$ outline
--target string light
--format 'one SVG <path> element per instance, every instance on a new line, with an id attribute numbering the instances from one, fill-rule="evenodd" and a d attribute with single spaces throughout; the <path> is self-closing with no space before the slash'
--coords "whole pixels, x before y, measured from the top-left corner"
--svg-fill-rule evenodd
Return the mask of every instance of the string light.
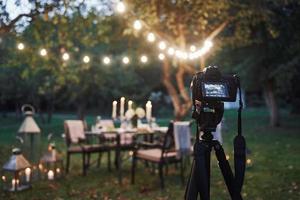
<path id="1" fill-rule="evenodd" d="M 161 50 L 167 49 L 166 48 L 166 43 L 163 41 L 159 42 L 159 45 L 158 45 Z"/>
<path id="2" fill-rule="evenodd" d="M 111 61 L 110 58 L 106 56 L 106 57 L 103 58 L 103 63 L 107 65 L 110 64 Z"/>
<path id="3" fill-rule="evenodd" d="M 126 9 L 126 7 L 124 3 L 122 2 L 118 2 L 117 6 L 116 7 L 117 12 L 122 13 L 124 13 Z"/>
<path id="4" fill-rule="evenodd" d="M 162 53 L 161 52 L 158 56 L 158 57 L 160 60 L 164 60 L 165 59 L 165 55 Z"/>
<path id="5" fill-rule="evenodd" d="M 69 60 L 70 57 L 68 53 L 65 52 L 64 54 L 63 52 L 62 59 L 65 61 Z"/>
<path id="6" fill-rule="evenodd" d="M 90 61 L 90 57 L 86 55 L 83 57 L 83 62 L 85 63 L 89 63 Z"/>
<path id="7" fill-rule="evenodd" d="M 142 55 L 140 59 L 141 62 L 144 63 L 148 62 L 148 57 L 146 55 Z"/>
<path id="8" fill-rule="evenodd" d="M 140 20 L 135 20 L 133 25 L 134 29 L 139 30 L 141 30 L 142 26 L 142 24 Z"/>
<path id="9" fill-rule="evenodd" d="M 46 56 L 47 54 L 47 50 L 44 48 L 40 50 L 40 55 L 42 56 Z"/>
<path id="10" fill-rule="evenodd" d="M 170 55 L 174 55 L 175 51 L 174 48 L 170 47 L 169 49 L 168 47 L 168 54 Z"/>
<path id="11" fill-rule="evenodd" d="M 195 52 L 196 51 L 196 47 L 193 45 L 190 46 L 190 51 L 193 52 Z"/>
<path id="12" fill-rule="evenodd" d="M 155 40 L 156 39 L 154 34 L 153 33 L 149 33 L 147 36 L 147 40 L 150 42 L 154 42 Z"/>
<path id="13" fill-rule="evenodd" d="M 124 64 L 128 64 L 130 61 L 128 57 L 126 56 L 122 58 L 123 65 Z"/>
<path id="14" fill-rule="evenodd" d="M 25 47 L 26 46 L 22 43 L 19 43 L 17 46 L 17 47 L 19 50 L 23 50 Z"/>

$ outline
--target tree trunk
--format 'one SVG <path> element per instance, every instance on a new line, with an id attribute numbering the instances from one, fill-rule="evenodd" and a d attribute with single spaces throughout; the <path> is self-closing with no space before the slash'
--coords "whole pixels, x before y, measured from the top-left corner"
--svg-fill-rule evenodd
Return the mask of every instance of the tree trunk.
<path id="1" fill-rule="evenodd" d="M 265 83 L 264 88 L 264 95 L 267 107 L 268 107 L 270 114 L 270 125 L 273 127 L 277 127 L 280 125 L 279 120 L 279 114 L 278 105 L 275 97 L 274 90 L 274 84 L 272 80 L 269 80 Z"/>

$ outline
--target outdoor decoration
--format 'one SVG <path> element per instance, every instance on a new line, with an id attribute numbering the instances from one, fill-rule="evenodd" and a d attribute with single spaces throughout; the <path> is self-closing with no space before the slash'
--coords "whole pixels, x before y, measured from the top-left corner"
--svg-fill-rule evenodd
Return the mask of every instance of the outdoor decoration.
<path id="1" fill-rule="evenodd" d="M 149 124 L 150 122 L 151 124 L 152 114 L 152 105 L 151 101 L 147 101 L 146 106 L 146 118 Z"/>
<path id="2" fill-rule="evenodd" d="M 52 180 L 59 178 L 63 176 L 63 160 L 61 156 L 59 155 L 57 151 L 54 143 L 50 143 L 48 147 L 48 151 L 43 155 L 40 161 L 39 168 L 41 174 L 41 178 L 45 179 Z"/>
<path id="3" fill-rule="evenodd" d="M 14 192 L 20 191 L 31 188 L 32 173 L 31 166 L 30 164 L 21 153 L 21 150 L 15 147 L 12 151 L 12 155 L 9 160 L 4 165 L 3 164 L 1 177 L 4 190 Z"/>
<path id="4" fill-rule="evenodd" d="M 125 117 L 129 125 L 130 126 L 134 128 L 138 126 L 138 120 L 140 120 L 145 117 L 145 112 L 143 108 L 139 107 L 136 110 L 132 109 L 133 108 L 127 110 L 125 114 Z"/>
<path id="5" fill-rule="evenodd" d="M 33 116 L 35 112 L 33 107 L 28 104 L 26 104 L 22 106 L 22 111 L 25 116 L 25 118 L 23 122 L 18 131 L 18 132 L 23 139 L 24 143 L 23 144 L 22 150 L 23 150 L 25 156 L 29 159 L 31 163 L 36 164 L 39 162 L 40 154 L 40 136 L 41 131 L 34 119 Z"/>

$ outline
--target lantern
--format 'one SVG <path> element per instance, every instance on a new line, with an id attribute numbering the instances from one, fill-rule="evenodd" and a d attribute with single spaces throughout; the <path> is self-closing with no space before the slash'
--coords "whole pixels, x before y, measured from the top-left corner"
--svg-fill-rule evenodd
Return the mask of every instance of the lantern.
<path id="1" fill-rule="evenodd" d="M 3 165 L 1 177 L 3 184 L 3 188 L 4 190 L 13 192 L 20 191 L 27 189 L 31 187 L 31 179 L 32 175 L 31 170 L 31 166 L 30 164 L 21 153 L 21 149 L 16 148 L 12 150 L 12 155 L 9 160 Z"/>
<path id="2" fill-rule="evenodd" d="M 58 153 L 55 147 L 55 144 L 53 143 L 48 145 L 48 150 L 42 157 L 40 161 L 39 168 L 41 175 L 41 177 L 49 180 L 53 180 L 59 178 L 63 176 L 63 162 L 62 158 Z"/>
<path id="3" fill-rule="evenodd" d="M 36 123 L 33 117 L 34 113 L 34 108 L 30 105 L 27 104 L 22 106 L 22 112 L 24 113 L 25 117 L 25 118 L 23 122 L 18 131 L 18 133 L 21 134 L 22 139 L 23 137 L 24 142 L 22 150 L 23 150 L 25 156 L 29 159 L 31 163 L 36 164 L 39 162 L 41 145 L 40 140 L 41 131 L 37 124 Z"/>

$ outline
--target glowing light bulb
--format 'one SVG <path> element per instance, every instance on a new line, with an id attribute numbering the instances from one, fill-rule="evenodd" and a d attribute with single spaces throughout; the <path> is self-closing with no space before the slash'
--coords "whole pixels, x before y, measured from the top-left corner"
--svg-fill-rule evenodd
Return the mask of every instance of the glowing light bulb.
<path id="1" fill-rule="evenodd" d="M 252 160 L 251 159 L 247 159 L 246 162 L 249 166 L 252 162 Z"/>
<path id="2" fill-rule="evenodd" d="M 158 56 L 158 57 L 160 60 L 164 60 L 165 59 L 165 55 L 162 53 L 161 52 Z"/>
<path id="3" fill-rule="evenodd" d="M 83 57 L 83 62 L 85 63 L 89 63 L 90 61 L 90 57 L 86 55 L 86 56 Z"/>
<path id="4" fill-rule="evenodd" d="M 126 7 L 124 3 L 122 2 L 118 2 L 117 6 L 116 7 L 117 12 L 122 13 L 124 13 L 126 9 Z"/>
<path id="5" fill-rule="evenodd" d="M 154 34 L 153 33 L 149 33 L 147 36 L 147 40 L 150 42 L 154 42 L 156 38 Z"/>
<path id="6" fill-rule="evenodd" d="M 174 55 L 175 51 L 174 48 L 170 47 L 169 49 L 168 47 L 168 54 L 170 55 Z"/>
<path id="7" fill-rule="evenodd" d="M 65 61 L 69 60 L 70 57 L 68 53 L 65 52 L 64 54 L 63 52 L 62 59 Z"/>
<path id="8" fill-rule="evenodd" d="M 103 63 L 107 65 L 110 64 L 111 61 L 110 58 L 106 56 L 106 57 L 103 58 Z"/>
<path id="9" fill-rule="evenodd" d="M 126 56 L 122 58 L 122 62 L 125 64 L 128 64 L 130 61 L 128 57 Z"/>
<path id="10" fill-rule="evenodd" d="M 190 51 L 193 52 L 195 52 L 196 51 L 196 47 L 193 45 L 190 46 Z"/>
<path id="11" fill-rule="evenodd" d="M 140 20 L 135 20 L 133 25 L 134 29 L 139 30 L 141 30 L 142 26 L 142 24 Z"/>
<path id="12" fill-rule="evenodd" d="M 44 48 L 40 50 L 40 55 L 42 56 L 46 56 L 47 54 L 47 50 Z"/>
<path id="13" fill-rule="evenodd" d="M 159 42 L 159 45 L 158 45 L 161 50 L 164 50 L 166 47 L 166 43 L 163 41 Z"/>
<path id="14" fill-rule="evenodd" d="M 144 63 L 148 62 L 148 57 L 146 55 L 142 55 L 140 59 L 142 63 Z"/>
<path id="15" fill-rule="evenodd" d="M 23 50 L 25 47 L 26 46 L 22 43 L 19 43 L 17 46 L 17 47 L 19 50 Z"/>
<path id="16" fill-rule="evenodd" d="M 204 43 L 204 48 L 207 48 L 208 49 L 212 47 L 213 45 L 213 43 L 209 40 L 205 40 Z"/>

